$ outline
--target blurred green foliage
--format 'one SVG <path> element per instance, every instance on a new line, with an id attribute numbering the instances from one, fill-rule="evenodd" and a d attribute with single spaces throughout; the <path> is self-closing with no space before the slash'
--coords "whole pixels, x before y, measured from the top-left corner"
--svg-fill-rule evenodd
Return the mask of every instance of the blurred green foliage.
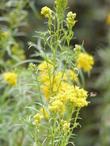
<path id="1" fill-rule="evenodd" d="M 20 69 L 16 70 L 16 73 L 19 75 L 17 80 L 18 84 L 14 87 L 6 85 L 2 79 L 2 77 L 0 80 L 0 120 L 0 146 L 30 146 L 32 143 L 32 139 L 29 134 L 31 130 L 28 127 L 26 123 L 27 120 L 28 122 L 29 115 L 30 113 L 33 109 L 29 109 L 29 106 L 33 106 L 31 107 L 34 108 L 34 106 L 33 104 L 36 100 L 36 85 L 33 81 L 33 85 L 32 83 L 33 77 L 32 79 L 32 74 L 28 69 L 28 71 L 22 68 L 22 74 Z M 31 97 L 30 95 L 31 93 Z"/>
<path id="2" fill-rule="evenodd" d="M 20 61 L 25 59 L 25 56 L 22 42 L 19 40 L 17 40 L 17 36 L 22 36 L 20 35 L 24 32 L 20 32 L 20 27 L 24 27 L 26 24 L 27 11 L 23 10 L 26 4 L 25 2 L 21 1 L 1 1 L 0 6 L 1 4 L 0 11 L 0 15 L 1 13 L 0 20 L 0 27 L 1 25 L 0 34 L 0 58 L 0 64 L 2 68 L 9 66 L 14 63 L 16 63 Z"/>
<path id="3" fill-rule="evenodd" d="M 106 47 L 103 51 L 102 49 L 98 51 L 99 56 L 101 59 L 102 65 L 103 65 L 101 73 L 101 75 L 100 75 L 96 84 L 96 87 L 101 91 L 101 95 L 104 97 L 101 99 L 102 105 L 100 108 L 100 113 L 101 117 L 100 122 L 99 134 L 100 146 L 109 146 L 110 144 L 110 114 L 109 116 L 110 110 L 110 29 L 108 29 L 108 40 L 107 38 L 108 42 L 108 47 Z"/>

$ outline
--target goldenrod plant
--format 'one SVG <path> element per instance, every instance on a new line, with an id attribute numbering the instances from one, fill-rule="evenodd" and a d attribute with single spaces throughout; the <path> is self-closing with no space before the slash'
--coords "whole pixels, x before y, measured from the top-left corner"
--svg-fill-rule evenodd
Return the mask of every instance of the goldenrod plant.
<path id="1" fill-rule="evenodd" d="M 35 53 L 40 56 L 41 60 L 40 65 L 30 64 L 29 69 L 31 70 L 38 89 L 36 91 L 36 106 L 34 106 L 32 114 L 28 119 L 27 123 L 31 128 L 31 135 L 34 141 L 34 146 L 65 146 L 70 143 L 74 146 L 74 142 L 69 140 L 70 138 L 74 137 L 74 129 L 80 125 L 78 121 L 80 111 L 83 107 L 88 106 L 89 102 L 88 100 L 89 94 L 81 85 L 82 71 L 89 73 L 94 65 L 94 60 L 92 56 L 86 52 L 82 44 L 76 44 L 73 48 L 71 45 L 71 39 L 75 37 L 74 34 L 74 27 L 77 22 L 76 18 L 76 14 L 71 11 L 66 14 L 67 5 L 68 1 L 66 0 L 55 0 L 54 10 L 46 6 L 41 9 L 41 15 L 47 19 L 47 23 L 48 29 L 46 32 L 36 32 L 41 41 L 42 47 L 39 48 L 35 47 L 39 50 Z M 30 43 L 30 47 L 33 46 L 37 46 Z"/>

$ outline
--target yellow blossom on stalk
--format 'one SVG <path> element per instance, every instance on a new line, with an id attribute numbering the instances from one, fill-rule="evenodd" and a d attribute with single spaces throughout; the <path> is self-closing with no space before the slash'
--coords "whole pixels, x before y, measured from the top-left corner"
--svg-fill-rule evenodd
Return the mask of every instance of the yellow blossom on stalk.
<path id="1" fill-rule="evenodd" d="M 16 85 L 17 81 L 17 74 L 13 72 L 7 72 L 3 74 L 3 77 L 5 81 L 9 84 L 13 86 Z"/>
<path id="2" fill-rule="evenodd" d="M 49 114 L 45 108 L 41 108 L 40 111 L 41 115 L 43 115 L 43 118 L 47 120 L 49 119 Z"/>
<path id="3" fill-rule="evenodd" d="M 75 101 L 75 103 L 74 103 L 76 107 L 81 108 L 88 105 L 89 102 L 85 101 L 87 100 L 83 98 L 76 98 Z"/>
<path id="4" fill-rule="evenodd" d="M 50 90 L 50 85 L 49 82 L 47 86 L 47 84 L 41 86 L 41 90 L 43 94 L 46 98 L 48 100 L 49 100 Z"/>
<path id="5" fill-rule="evenodd" d="M 53 69 L 53 66 L 50 62 L 44 61 L 42 62 L 38 65 L 38 70 L 41 71 L 48 72 L 48 70 Z"/>
<path id="6" fill-rule="evenodd" d="M 79 107 L 80 108 L 88 105 L 88 102 L 86 100 L 88 96 L 87 91 L 83 89 L 78 88 L 80 87 L 75 86 L 74 88 L 71 88 L 71 90 L 67 91 L 68 100 L 72 103 L 74 107 Z"/>
<path id="7" fill-rule="evenodd" d="M 62 82 L 61 84 L 60 91 L 62 93 L 66 93 L 68 90 L 68 92 L 74 89 L 74 88 L 75 87 L 70 84 L 66 82 Z"/>
<path id="8" fill-rule="evenodd" d="M 75 17 L 76 19 L 76 13 L 74 13 L 70 11 L 69 13 L 68 11 L 67 18 L 66 17 L 67 24 L 68 26 L 72 26 L 73 27 L 74 26 L 76 22 Z"/>
<path id="9" fill-rule="evenodd" d="M 47 18 L 51 17 L 52 13 L 52 11 L 49 7 L 45 6 L 41 9 L 41 15 L 42 15 Z"/>
<path id="10" fill-rule="evenodd" d="M 77 86 L 75 86 L 74 89 L 75 97 L 80 98 L 87 98 L 88 96 L 88 92 L 82 88 L 80 88 Z"/>
<path id="11" fill-rule="evenodd" d="M 43 117 L 40 113 L 37 113 L 34 117 L 34 124 L 36 124 L 36 125 L 40 123 Z"/>
<path id="12" fill-rule="evenodd" d="M 53 84 L 51 83 L 49 82 L 51 81 L 47 81 L 46 83 L 45 81 L 43 85 L 41 85 L 41 90 L 43 94 L 46 98 L 48 101 L 50 99 L 51 95 L 55 94 L 56 92 L 59 93 L 57 92 L 59 87 L 59 81 L 58 83 L 54 82 Z"/>
<path id="13" fill-rule="evenodd" d="M 46 71 L 43 72 L 42 70 L 39 74 L 39 80 L 41 83 L 45 83 L 51 80 L 51 77 L 48 75 L 51 74 Z"/>
<path id="14" fill-rule="evenodd" d="M 48 74 L 46 75 L 44 72 L 44 76 L 40 76 L 40 81 L 42 82 L 41 89 L 41 90 L 43 94 L 46 98 L 47 100 L 51 99 L 49 97 L 53 96 L 53 94 L 58 94 L 61 88 L 62 82 L 62 78 L 61 80 L 62 77 L 58 74 L 57 76 L 56 74 L 53 80 L 53 75 L 51 75 L 50 80 Z"/>
<path id="15" fill-rule="evenodd" d="M 48 80 L 44 82 L 43 83 L 41 86 L 41 90 L 43 94 L 46 98 L 48 101 L 49 99 L 49 97 L 54 93 L 57 91 L 58 87 L 59 84 L 58 84 L 55 82 L 52 83 L 52 80 L 50 83 L 50 80 Z"/>
<path id="16" fill-rule="evenodd" d="M 60 71 L 56 74 L 55 79 L 55 81 L 59 81 L 60 82 L 67 79 L 67 77 L 65 73 L 66 72 Z"/>
<path id="17" fill-rule="evenodd" d="M 73 70 L 70 69 L 66 71 L 67 77 L 68 78 L 70 78 L 70 80 L 77 81 L 78 80 L 78 76 L 77 75 Z"/>
<path id="18" fill-rule="evenodd" d="M 56 100 L 52 102 L 49 106 L 49 110 L 54 113 L 57 113 L 62 115 L 64 113 L 65 109 L 65 105 L 63 104 L 64 103 L 59 100 Z"/>
<path id="19" fill-rule="evenodd" d="M 94 64 L 94 60 L 92 56 L 86 53 L 80 53 L 78 56 L 76 63 L 77 63 L 77 67 L 84 70 L 86 72 L 90 72 Z"/>
<path id="20" fill-rule="evenodd" d="M 51 72 L 50 74 L 46 72 L 40 72 L 39 79 L 42 84 L 41 86 L 41 90 L 43 94 L 46 98 L 48 101 L 49 99 L 49 97 L 54 95 L 53 94 L 57 92 L 58 94 L 58 91 L 61 85 L 60 84 L 62 80 L 62 74 L 59 74 L 59 73 L 55 75 L 54 76 Z"/>
<path id="21" fill-rule="evenodd" d="M 62 128 L 64 132 L 68 132 L 70 129 L 70 122 L 63 120 L 61 122 Z"/>
<path id="22" fill-rule="evenodd" d="M 56 96 L 55 99 L 57 99 L 64 103 L 65 104 L 68 102 L 72 103 L 74 107 L 83 107 L 88 105 L 88 102 L 86 100 L 88 96 L 88 95 L 87 91 L 83 89 L 78 87 L 79 86 L 74 86 L 64 82 L 61 83 L 63 83 L 61 88 L 59 92 Z"/>
<path id="23" fill-rule="evenodd" d="M 67 95 L 65 93 L 61 92 L 56 95 L 56 99 L 60 100 L 61 102 L 66 103 L 67 99 Z"/>

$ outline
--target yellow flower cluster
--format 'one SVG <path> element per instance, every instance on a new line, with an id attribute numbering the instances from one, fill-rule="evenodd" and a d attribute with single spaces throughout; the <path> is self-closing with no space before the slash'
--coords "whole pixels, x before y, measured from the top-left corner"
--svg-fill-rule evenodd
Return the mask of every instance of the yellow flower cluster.
<path id="1" fill-rule="evenodd" d="M 81 108 L 88 105 L 87 97 L 88 97 L 87 91 L 85 91 L 85 90 L 78 87 L 79 86 L 74 86 L 67 83 L 62 83 L 62 87 L 59 93 L 55 96 L 51 98 L 50 103 L 51 103 L 50 106 L 52 110 L 51 110 L 52 112 L 61 113 L 61 114 L 65 112 L 67 103 L 71 103 L 72 107 L 75 108 Z M 64 88 L 63 85 L 63 84 L 64 84 Z"/>
<path id="2" fill-rule="evenodd" d="M 50 18 L 52 14 L 52 10 L 46 6 L 44 6 L 41 10 L 41 15 L 42 15 L 46 18 Z"/>
<path id="3" fill-rule="evenodd" d="M 65 74 L 67 75 L 65 75 L 66 77 L 65 81 L 66 79 L 66 81 L 70 79 L 70 80 L 77 81 L 78 81 L 78 76 L 77 75 L 73 70 L 69 69 L 70 70 L 67 70 Z"/>
<path id="4" fill-rule="evenodd" d="M 94 64 L 94 60 L 92 56 L 86 53 L 81 53 L 78 55 L 77 62 L 77 67 L 80 69 L 82 69 L 86 72 L 90 72 Z"/>
<path id="5" fill-rule="evenodd" d="M 44 95 L 47 99 L 51 97 L 55 96 L 55 98 L 59 104 L 61 104 L 58 100 L 60 99 L 61 102 L 65 102 L 66 99 L 67 101 L 67 96 L 72 102 L 72 100 L 75 101 L 77 100 L 74 98 L 87 97 L 87 93 L 86 91 L 75 86 L 75 87 L 71 84 L 68 82 L 71 81 L 78 81 L 78 78 L 76 73 L 72 70 L 59 71 L 53 74 L 53 66 L 52 64 L 48 62 L 44 61 L 39 65 L 38 64 L 38 68 L 40 72 L 39 73 L 39 79 L 42 84 L 41 89 Z M 54 105 L 57 103 L 55 102 L 53 103 L 51 104 Z"/>
<path id="6" fill-rule="evenodd" d="M 55 73 L 53 65 L 52 66 L 51 61 L 45 62 L 47 61 L 43 61 L 42 63 L 38 65 L 39 75 L 39 80 L 41 83 L 41 89 L 44 96 L 45 97 L 46 97 L 48 104 L 48 111 L 49 109 L 48 113 L 47 110 L 43 108 L 40 109 L 38 113 L 34 116 L 34 123 L 38 124 L 39 123 L 40 123 L 42 119 L 48 119 L 50 114 L 57 114 L 61 116 L 63 116 L 66 112 L 68 104 L 68 102 L 71 106 L 71 108 L 81 108 L 88 105 L 87 99 L 88 95 L 86 90 L 85 92 L 85 90 L 73 85 L 73 81 L 78 81 L 78 77 L 76 73 L 72 70 L 70 69 L 63 71 L 56 71 Z M 68 129 L 69 125 L 68 123 L 64 123 L 64 127 L 63 128 L 64 130 Z"/>
<path id="7" fill-rule="evenodd" d="M 52 113 L 56 113 L 63 114 L 65 110 L 65 105 L 63 104 L 64 103 L 59 100 L 56 100 L 54 101 L 49 105 L 49 109 Z"/>
<path id="8" fill-rule="evenodd" d="M 87 91 L 82 88 L 80 88 L 77 86 L 73 84 L 73 81 L 77 83 L 78 79 L 78 75 L 76 74 L 74 70 L 68 69 L 62 71 L 58 71 L 58 70 L 53 67 L 55 67 L 49 59 L 48 61 L 44 61 L 39 64 L 37 68 L 38 68 L 39 73 L 38 77 L 41 84 L 41 90 L 44 96 L 45 97 L 46 97 L 48 104 L 48 112 L 43 108 L 39 110 L 39 114 L 38 112 L 34 117 L 34 120 L 36 124 L 40 123 L 42 119 L 48 119 L 50 114 L 57 114 L 61 116 L 65 115 L 66 111 L 68 108 L 68 104 L 73 109 L 77 108 L 81 108 L 88 105 L 89 102 L 87 100 L 88 95 Z M 79 54 L 77 62 L 77 66 L 80 68 L 82 68 L 86 71 L 90 71 L 94 62 L 93 58 L 89 55 L 86 53 L 81 53 L 80 50 L 79 46 L 76 46 L 78 49 L 80 53 Z M 66 122 L 64 125 L 64 129 L 65 129 L 69 126 L 68 125 Z"/>
<path id="9" fill-rule="evenodd" d="M 17 81 L 17 74 L 13 72 L 7 72 L 3 74 L 3 77 L 4 79 L 8 84 L 13 86 L 16 85 Z"/>
<path id="10" fill-rule="evenodd" d="M 67 24 L 68 26 L 72 26 L 73 27 L 74 26 L 76 22 L 75 17 L 76 19 L 76 13 L 74 13 L 70 11 L 69 13 L 68 11 L 67 18 L 66 17 Z"/>
<path id="11" fill-rule="evenodd" d="M 43 71 L 43 72 L 48 70 L 48 71 L 52 70 L 53 66 L 50 60 L 48 61 L 44 61 L 40 64 L 38 65 L 38 69 L 39 71 Z"/>
<path id="12" fill-rule="evenodd" d="M 78 81 L 78 79 L 77 75 L 74 71 L 70 69 L 63 71 L 54 72 L 53 70 L 53 66 L 49 61 L 48 63 L 45 61 L 44 61 L 38 66 L 39 74 L 39 79 L 42 84 L 41 89 L 44 95 L 47 99 L 52 96 L 53 96 L 53 92 L 55 94 L 59 92 L 59 91 L 63 85 L 62 81 L 63 82 L 64 80 L 64 83 L 68 81 Z"/>

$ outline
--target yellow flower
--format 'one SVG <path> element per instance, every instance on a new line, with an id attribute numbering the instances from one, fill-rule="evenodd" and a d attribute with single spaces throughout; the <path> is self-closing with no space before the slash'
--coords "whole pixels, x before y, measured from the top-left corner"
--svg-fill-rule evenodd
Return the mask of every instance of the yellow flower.
<path id="1" fill-rule="evenodd" d="M 34 124 L 36 124 L 36 125 L 40 123 L 43 117 L 40 113 L 37 113 L 34 117 Z"/>
<path id="2" fill-rule="evenodd" d="M 62 81 L 67 79 L 65 72 L 61 71 L 60 71 L 56 74 L 55 79 L 58 83 L 59 80 L 59 83 Z"/>
<path id="3" fill-rule="evenodd" d="M 65 93 L 61 92 L 60 93 L 59 92 L 57 96 L 56 94 L 56 99 L 60 100 L 61 102 L 66 103 L 67 99 L 67 95 Z"/>
<path id="4" fill-rule="evenodd" d="M 48 81 L 42 82 L 41 89 L 41 90 L 43 94 L 46 98 L 48 101 L 49 99 L 49 97 L 53 95 L 57 90 L 58 88 L 58 84 L 54 82 L 51 81 L 50 83 L 50 80 L 46 80 Z"/>
<path id="5" fill-rule="evenodd" d="M 76 86 L 73 88 L 69 91 L 68 91 L 67 95 L 68 97 L 68 101 L 69 99 L 70 103 L 72 103 L 74 107 L 80 107 L 80 108 L 88 105 L 88 102 L 86 100 L 88 96 L 87 91 L 83 89 L 80 89 L 80 88 Z"/>
<path id="6" fill-rule="evenodd" d="M 52 10 L 46 6 L 44 6 L 41 10 L 41 15 L 42 15 L 47 18 L 51 17 L 52 13 Z"/>
<path id="7" fill-rule="evenodd" d="M 86 99 L 82 98 L 76 98 L 75 100 L 74 98 L 74 103 L 72 103 L 76 106 L 75 107 L 81 108 L 88 105 L 88 101 L 87 103 Z"/>
<path id="8" fill-rule="evenodd" d="M 106 24 L 110 26 L 110 14 L 108 14 L 108 16 L 106 18 Z"/>
<path id="9" fill-rule="evenodd" d="M 41 71 L 49 73 L 47 72 L 49 71 L 54 68 L 53 67 L 53 66 L 50 62 L 45 61 L 41 62 L 38 66 L 38 70 Z"/>
<path id="10" fill-rule="evenodd" d="M 40 111 L 41 115 L 43 115 L 43 118 L 47 120 L 49 119 L 49 114 L 45 108 L 41 108 Z"/>
<path id="11" fill-rule="evenodd" d="M 48 100 L 50 99 L 50 95 L 51 97 L 54 93 L 55 95 L 58 90 L 58 86 L 60 85 L 54 82 L 55 83 L 51 84 L 50 81 L 47 81 L 46 83 L 45 81 L 43 85 L 41 85 L 41 90 L 43 94 L 46 98 Z"/>
<path id="12" fill-rule="evenodd" d="M 70 69 L 66 71 L 67 77 L 67 79 L 74 80 L 72 81 L 77 81 L 78 80 L 78 76 L 77 75 L 73 70 Z"/>
<path id="13" fill-rule="evenodd" d="M 76 19 L 76 13 L 74 13 L 70 11 L 69 13 L 68 11 L 67 18 L 66 17 L 67 24 L 68 26 L 72 26 L 73 27 L 74 26 L 76 22 L 75 17 Z"/>
<path id="14" fill-rule="evenodd" d="M 7 72 L 3 74 L 3 77 L 5 81 L 9 84 L 14 86 L 15 84 L 16 86 L 17 80 L 17 74 L 13 72 Z"/>
<path id="15" fill-rule="evenodd" d="M 52 102 L 49 106 L 49 110 L 54 113 L 63 114 L 65 110 L 65 105 L 63 104 L 64 103 L 59 100 L 56 100 Z"/>
<path id="16" fill-rule="evenodd" d="M 41 90 L 43 94 L 46 98 L 48 101 L 49 99 L 50 98 L 48 97 L 53 96 L 53 94 L 57 94 L 60 87 L 61 78 L 62 78 L 59 74 L 53 75 L 53 73 L 49 73 L 41 71 L 39 75 L 39 80 L 41 83 Z"/>
<path id="17" fill-rule="evenodd" d="M 48 100 L 49 100 L 50 92 L 50 84 L 46 84 L 41 86 L 41 90 L 43 94 L 46 98 Z"/>
<path id="18" fill-rule="evenodd" d="M 86 100 L 88 96 L 88 95 L 87 91 L 82 88 L 77 87 L 79 86 L 74 86 L 64 82 L 62 82 L 63 84 L 58 94 L 56 95 L 55 99 L 59 100 L 65 104 L 66 106 L 66 103 L 72 103 L 73 107 L 83 107 L 88 105 L 88 102 Z"/>
<path id="19" fill-rule="evenodd" d="M 68 132 L 70 129 L 70 122 L 63 120 L 61 122 L 62 128 L 64 132 Z"/>
<path id="20" fill-rule="evenodd" d="M 62 82 L 61 85 L 60 92 L 62 93 L 66 93 L 74 89 L 74 86 L 73 86 L 66 82 Z"/>
<path id="21" fill-rule="evenodd" d="M 75 86 L 74 89 L 75 97 L 80 98 L 87 98 L 88 96 L 88 92 L 82 88 L 80 88 L 77 86 Z"/>
<path id="22" fill-rule="evenodd" d="M 48 70 L 44 71 L 45 72 L 41 71 L 39 74 L 39 80 L 41 83 L 45 83 L 51 80 L 49 74 L 51 74 L 46 71 Z M 40 67 L 41 67 L 41 66 L 40 65 Z"/>
<path id="23" fill-rule="evenodd" d="M 84 70 L 86 72 L 90 72 L 94 64 L 94 60 L 92 56 L 86 53 L 80 53 L 78 56 L 78 58 L 76 62 L 77 63 L 77 67 Z"/>

